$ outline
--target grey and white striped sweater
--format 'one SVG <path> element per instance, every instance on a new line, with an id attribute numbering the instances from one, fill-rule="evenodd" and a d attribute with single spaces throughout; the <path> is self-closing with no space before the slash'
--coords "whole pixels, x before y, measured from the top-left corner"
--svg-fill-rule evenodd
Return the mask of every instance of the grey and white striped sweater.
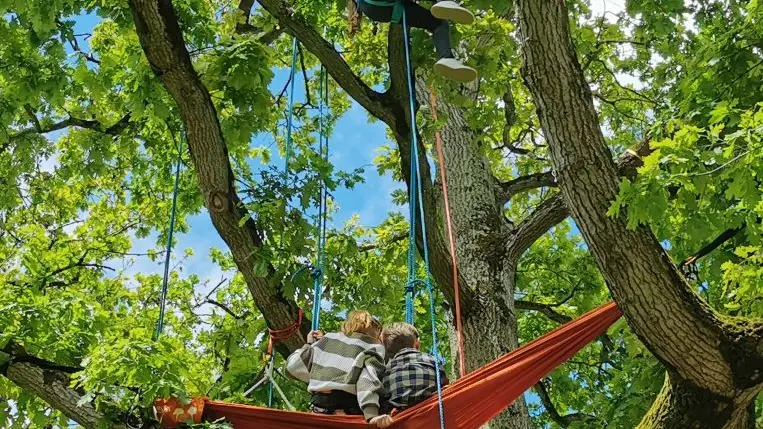
<path id="1" fill-rule="evenodd" d="M 358 333 L 347 336 L 341 333 L 328 333 L 313 345 L 307 344 L 292 353 L 287 360 L 287 371 L 291 376 L 308 384 L 308 390 L 312 393 L 340 390 L 357 396 L 359 405 L 367 420 L 379 414 L 379 401 L 383 391 L 382 381 L 384 374 L 384 347 L 376 342 L 371 337 Z"/>

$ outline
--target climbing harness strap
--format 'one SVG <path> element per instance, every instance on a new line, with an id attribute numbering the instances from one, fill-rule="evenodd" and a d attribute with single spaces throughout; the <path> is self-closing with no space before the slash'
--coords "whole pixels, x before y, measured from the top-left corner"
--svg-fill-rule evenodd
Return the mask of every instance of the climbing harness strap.
<path id="1" fill-rule="evenodd" d="M 411 132 L 411 161 L 409 203 L 410 224 L 409 237 L 408 268 L 408 282 L 406 286 L 406 319 L 407 323 L 413 323 L 413 300 L 415 284 L 422 282 L 416 279 L 416 217 L 420 215 L 423 252 L 423 257 L 426 269 L 423 283 L 429 295 L 429 300 L 432 334 L 432 345 L 431 352 L 436 358 L 440 357 L 437 334 L 435 304 L 435 295 L 432 283 L 424 207 L 422 179 L 419 170 L 419 158 L 418 131 L 416 122 L 415 97 L 409 35 L 405 8 L 402 8 L 402 21 L 406 62 L 406 70 L 409 101 Z M 445 421 L 443 405 L 441 371 L 435 371 L 436 379 L 440 428 L 445 429 Z M 418 204 L 418 214 L 416 209 Z"/>
<path id="2" fill-rule="evenodd" d="M 405 8 L 404 3 L 402 3 L 406 0 L 358 0 L 359 3 L 365 3 L 369 5 L 380 7 L 392 7 L 392 14 L 391 23 L 399 24 L 402 20 Z"/>

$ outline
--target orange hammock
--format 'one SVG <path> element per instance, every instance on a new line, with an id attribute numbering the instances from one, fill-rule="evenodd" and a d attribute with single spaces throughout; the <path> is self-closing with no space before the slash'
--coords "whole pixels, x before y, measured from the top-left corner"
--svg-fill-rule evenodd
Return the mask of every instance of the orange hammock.
<path id="1" fill-rule="evenodd" d="M 603 334 L 622 314 L 613 302 L 589 312 L 522 347 L 465 376 L 443 389 L 442 395 L 447 429 L 476 429 L 489 421 L 556 367 L 566 361 L 587 344 Z M 370 427 L 361 416 L 334 416 L 300 412 L 294 412 L 214 401 L 207 401 L 203 410 L 204 419 L 209 421 L 224 418 L 237 429 L 267 428 L 272 429 L 357 429 Z M 436 395 L 426 401 L 396 415 L 393 429 L 430 429 L 439 425 L 438 401 Z"/>

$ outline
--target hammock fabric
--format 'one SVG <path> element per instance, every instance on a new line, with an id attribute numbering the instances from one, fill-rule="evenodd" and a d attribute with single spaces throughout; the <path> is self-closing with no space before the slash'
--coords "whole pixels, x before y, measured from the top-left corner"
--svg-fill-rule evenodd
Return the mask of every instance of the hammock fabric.
<path id="1" fill-rule="evenodd" d="M 477 429 L 497 415 L 527 390 L 586 345 L 604 333 L 622 314 L 613 302 L 589 312 L 518 349 L 469 374 L 443 389 L 443 397 L 446 425 L 448 429 Z M 224 418 L 237 429 L 263 428 L 274 429 L 357 429 L 370 427 L 361 416 L 334 416 L 300 412 L 294 412 L 207 400 L 204 409 L 204 419 L 209 421 Z M 439 425 L 438 401 L 436 395 L 426 401 L 396 415 L 393 429 L 430 429 Z"/>

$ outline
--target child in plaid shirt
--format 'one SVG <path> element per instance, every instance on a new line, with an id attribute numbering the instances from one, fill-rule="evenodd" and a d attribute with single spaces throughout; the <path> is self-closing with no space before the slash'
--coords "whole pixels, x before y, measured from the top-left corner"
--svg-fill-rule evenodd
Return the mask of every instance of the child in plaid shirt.
<path id="1" fill-rule="evenodd" d="M 417 404 L 437 393 L 436 381 L 438 366 L 434 357 L 420 351 L 420 345 L 419 334 L 415 327 L 406 323 L 394 323 L 383 328 L 382 337 L 387 356 L 391 358 L 387 364 L 387 368 L 383 382 L 386 394 L 387 407 L 402 410 Z M 447 384 L 448 380 L 444 371 L 439 367 L 440 375 L 443 386 Z"/>

